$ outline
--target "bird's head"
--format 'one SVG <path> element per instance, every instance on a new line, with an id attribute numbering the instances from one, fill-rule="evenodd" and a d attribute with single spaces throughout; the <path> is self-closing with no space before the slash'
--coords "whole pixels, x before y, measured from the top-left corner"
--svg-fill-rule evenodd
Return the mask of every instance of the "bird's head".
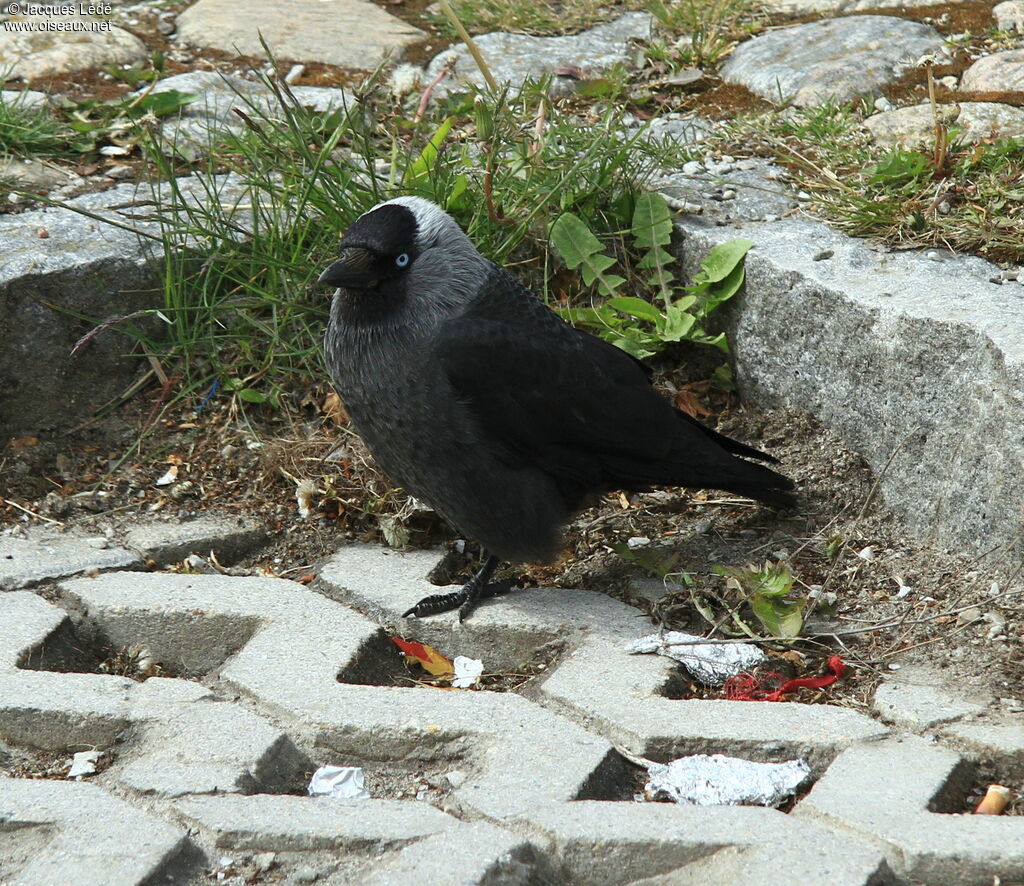
<path id="1" fill-rule="evenodd" d="M 450 273 L 467 264 L 472 265 L 482 258 L 454 220 L 434 203 L 419 197 L 400 197 L 377 205 L 358 218 L 341 238 L 339 258 L 321 274 L 318 282 L 349 291 L 430 291 L 437 286 L 448 287 Z"/>

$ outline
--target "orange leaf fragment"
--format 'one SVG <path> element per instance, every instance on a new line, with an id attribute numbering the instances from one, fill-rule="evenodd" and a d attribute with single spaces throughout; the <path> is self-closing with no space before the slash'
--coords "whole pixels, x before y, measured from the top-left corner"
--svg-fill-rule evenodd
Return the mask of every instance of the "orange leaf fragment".
<path id="1" fill-rule="evenodd" d="M 690 390 L 684 389 L 680 389 L 675 393 L 674 397 L 677 408 L 694 418 L 699 419 L 712 415 L 713 413 L 703 405 L 694 393 Z"/>
<path id="2" fill-rule="evenodd" d="M 340 398 L 337 393 L 331 391 L 326 396 L 323 403 L 322 409 L 325 415 L 337 426 L 342 426 L 346 424 L 348 420 L 348 416 Z"/>
<path id="3" fill-rule="evenodd" d="M 453 663 L 428 645 L 393 637 L 392 641 L 405 656 L 407 660 L 417 663 L 434 676 L 444 676 L 454 674 L 455 669 Z"/>

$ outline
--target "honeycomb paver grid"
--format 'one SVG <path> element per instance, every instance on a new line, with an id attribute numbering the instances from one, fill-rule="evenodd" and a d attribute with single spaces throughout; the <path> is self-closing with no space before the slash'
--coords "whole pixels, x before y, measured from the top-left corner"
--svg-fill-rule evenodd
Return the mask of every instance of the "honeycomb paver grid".
<path id="1" fill-rule="evenodd" d="M 0 738 L 9 745 L 69 753 L 97 746 L 113 761 L 89 783 L 0 778 L 0 883 L 53 883 L 53 864 L 73 882 L 97 882 L 95 847 L 117 842 L 125 828 L 146 828 L 143 850 L 103 868 L 103 883 L 200 882 L 222 853 L 279 853 L 279 869 L 289 875 L 308 858 L 321 883 L 393 883 L 414 875 L 448 883 L 628 883 L 651 878 L 663 883 L 792 883 L 794 875 L 829 884 L 992 883 L 992 876 L 1024 876 L 1024 819 L 982 819 L 933 811 L 964 785 L 967 762 L 931 737 L 892 732 L 878 720 L 834 706 L 672 700 L 661 693 L 673 664 L 655 656 L 627 656 L 621 648 L 651 628 L 637 611 L 597 593 L 531 590 L 487 603 L 462 627 L 448 617 L 403 623 L 398 614 L 431 589 L 424 576 L 437 560 L 433 552 L 404 554 L 359 546 L 345 549 L 325 565 L 316 588 L 270 578 L 115 571 L 46 585 L 48 599 L 26 589 L 0 594 Z M 771 760 L 801 755 L 813 765 L 817 782 L 791 813 L 745 807 L 704 809 L 615 801 L 630 792 L 630 769 L 614 751 L 614 743 L 650 756 L 710 751 Z M 394 631 L 484 661 L 490 671 L 513 668 L 542 651 L 549 668 L 523 694 L 448 691 L 375 684 L 373 674 Z M 324 762 L 463 773 L 435 806 L 415 799 L 340 801 L 298 796 L 310 769 Z M 173 674 L 139 682 L 113 674 L 67 672 L 66 652 L 98 636 L 111 646 L 142 645 Z"/>

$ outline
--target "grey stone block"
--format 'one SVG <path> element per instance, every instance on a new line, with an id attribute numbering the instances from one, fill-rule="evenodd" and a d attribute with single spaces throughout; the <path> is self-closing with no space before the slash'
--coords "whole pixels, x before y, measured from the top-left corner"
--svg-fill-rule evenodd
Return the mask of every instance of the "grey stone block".
<path id="1" fill-rule="evenodd" d="M 68 202 L 82 212 L 55 206 L 0 218 L 0 328 L 22 332 L 7 336 L 0 354 L 0 438 L 74 427 L 123 390 L 142 365 L 138 358 L 125 357 L 132 340 L 115 329 L 97 337 L 73 358 L 70 353 L 75 343 L 99 322 L 140 310 L 164 306 L 158 283 L 159 246 L 133 232 L 82 214 L 91 213 L 158 238 L 161 229 L 157 222 L 134 218 L 129 220 L 112 207 L 154 197 L 150 188 L 124 184 L 104 192 L 81 196 Z M 193 178 L 183 178 L 178 183 L 184 193 L 198 200 L 206 200 Z M 227 176 L 217 179 L 228 203 L 236 180 Z"/>
<path id="2" fill-rule="evenodd" d="M 79 579 L 63 583 L 60 589 L 66 601 L 80 610 L 113 646 L 146 645 L 155 661 L 179 673 L 202 675 L 216 668 L 246 643 L 261 624 L 259 602 L 275 596 L 274 589 L 289 584 L 277 579 L 257 577 L 243 579 L 220 576 L 161 573 L 114 573 L 91 579 Z M 272 604 L 268 614 L 282 607 Z"/>
<path id="3" fill-rule="evenodd" d="M 363 881 L 368 886 L 390 886 L 397 883 L 443 883 L 447 886 L 532 886 L 557 883 L 546 861 L 525 838 L 483 822 L 476 822 L 415 843 L 380 865 Z"/>
<path id="4" fill-rule="evenodd" d="M 991 700 L 990 696 L 976 693 L 970 695 L 952 690 L 948 678 L 941 671 L 917 666 L 905 666 L 899 671 L 888 675 L 883 683 L 876 689 L 872 704 L 872 710 L 884 720 L 898 727 L 912 731 L 928 729 L 937 725 L 954 721 L 966 716 L 983 712 Z"/>
<path id="5" fill-rule="evenodd" d="M 328 797 L 305 797 L 280 795 L 242 796 L 187 797 L 176 801 L 175 806 L 188 820 L 211 833 L 218 848 L 258 851 L 307 851 L 328 849 L 370 853 L 396 848 L 459 826 L 458 820 L 422 802 L 377 799 L 361 800 L 338 800 Z"/>
<path id="6" fill-rule="evenodd" d="M 67 622 L 67 616 L 63 611 L 30 592 L 11 592 L 0 597 L 0 673 L 13 671 L 22 665 L 26 652 L 40 645 Z"/>
<path id="7" fill-rule="evenodd" d="M 980 719 L 976 721 L 955 723 L 941 729 L 941 735 L 957 745 L 970 751 L 972 756 L 980 757 L 1004 769 L 1018 780 L 1024 777 L 1024 724 L 1019 715 L 1010 722 L 994 722 Z"/>
<path id="8" fill-rule="evenodd" d="M 624 650 L 628 637 L 606 637 L 580 646 L 547 677 L 540 690 L 544 698 L 585 718 L 613 740 L 645 755 L 665 758 L 698 753 L 722 753 L 771 762 L 800 756 L 819 771 L 839 752 L 853 743 L 880 737 L 888 732 L 880 724 L 850 709 L 835 706 L 789 703 L 670 699 L 660 694 L 675 664 L 661 656 L 627 655 Z"/>
<path id="9" fill-rule="evenodd" d="M 221 517 L 202 516 L 195 519 L 178 522 L 150 522 L 132 527 L 125 539 L 125 546 L 160 565 L 181 561 L 193 553 L 207 557 L 212 551 L 223 565 L 230 565 L 266 542 L 268 534 L 265 528 L 256 521 L 248 518 L 229 519 Z"/>
<path id="10" fill-rule="evenodd" d="M 159 133 L 167 149 L 180 156 L 194 159 L 204 154 L 226 136 L 243 132 L 247 125 L 233 112 L 234 107 L 260 122 L 263 116 L 275 121 L 282 116 L 279 104 L 271 89 L 262 83 L 212 71 L 193 71 L 161 79 L 152 91 L 158 93 L 172 90 L 199 95 L 198 100 L 183 107 L 179 113 L 163 118 L 159 125 Z M 289 90 L 300 105 L 321 113 L 344 109 L 354 100 L 350 94 L 340 89 L 320 87 L 294 86 Z"/>
<path id="11" fill-rule="evenodd" d="M 561 66 L 572 66 L 581 69 L 586 77 L 597 77 L 615 64 L 628 61 L 631 39 L 647 39 L 651 36 L 652 16 L 644 12 L 629 12 L 612 21 L 603 23 L 576 34 L 546 37 L 500 32 L 494 32 L 473 38 L 499 84 L 507 83 L 517 90 L 527 78 L 537 79 Z M 454 53 L 457 59 L 453 75 L 435 87 L 434 98 L 441 98 L 449 92 L 472 85 L 483 86 L 485 81 L 464 43 L 459 43 L 434 58 L 428 66 L 425 79 L 430 82 L 439 74 Z"/>
<path id="12" fill-rule="evenodd" d="M 969 783 L 969 769 L 956 753 L 916 737 L 906 736 L 885 741 L 859 745 L 844 752 L 796 809 L 794 815 L 834 826 L 845 827 L 870 839 L 885 852 L 891 866 L 898 874 L 911 880 L 960 886 L 991 882 L 993 877 L 1016 880 L 1024 876 L 1024 821 L 1019 817 L 976 816 L 929 811 L 956 807 L 964 800 Z"/>
<path id="13" fill-rule="evenodd" d="M 790 102 L 798 106 L 816 106 L 830 99 L 841 102 L 861 93 L 877 89 L 893 81 L 926 53 L 938 53 L 943 47 L 943 37 L 930 26 L 890 16 L 858 15 L 842 18 L 828 19 L 772 30 L 738 45 L 719 72 L 725 81 L 742 85 L 763 98 L 780 104 Z"/>
<path id="14" fill-rule="evenodd" d="M 138 886 L 155 882 L 180 858 L 188 845 L 182 830 L 135 808 L 94 786 L 82 783 L 0 778 L 0 832 L 41 831 L 48 837 L 44 851 L 34 852 L 4 882 L 14 886 L 53 886 L 72 882 L 77 886 Z"/>
<path id="15" fill-rule="evenodd" d="M 894 881 L 880 852 L 850 839 L 837 840 L 823 828 L 797 821 L 779 811 L 758 807 L 692 807 L 658 803 L 612 803 L 591 801 L 574 803 L 571 810 L 541 809 L 530 820 L 552 842 L 551 850 L 562 862 L 573 881 L 594 886 L 613 886 L 628 882 L 660 884 L 716 884 L 755 883 L 759 886 L 787 886 L 795 882 L 826 883 L 830 886 L 873 886 Z"/>
<path id="16" fill-rule="evenodd" d="M 255 7 L 245 0 L 201 0 L 177 16 L 177 36 L 180 41 L 259 57 L 264 57 L 263 40 L 277 60 L 317 61 L 345 67 L 372 70 L 389 56 L 400 55 L 404 47 L 427 36 L 424 32 L 364 0 L 340 0 L 326 5 L 316 0 L 279 0 L 274 5 Z"/>
<path id="17" fill-rule="evenodd" d="M 783 406 L 812 414 L 867 460 L 880 477 L 880 488 L 888 505 L 905 519 L 911 532 L 975 552 L 1004 544 L 1007 557 L 1016 564 L 1024 550 L 1018 527 L 1024 514 L 1024 350 L 1024 289 L 1017 283 L 995 284 L 999 269 L 979 258 L 934 253 L 935 261 L 918 252 L 889 253 L 840 234 L 813 220 L 795 218 L 721 226 L 722 219 L 687 218 L 678 221 L 684 259 L 692 266 L 715 245 L 742 235 L 756 244 L 746 258 L 747 280 L 744 292 L 727 306 L 728 328 L 739 384 L 747 401 L 762 407 Z M 814 261 L 823 251 L 832 253 L 828 260 Z"/>
<path id="18" fill-rule="evenodd" d="M 137 555 L 117 547 L 99 547 L 108 543 L 101 537 L 96 539 L 73 533 L 62 533 L 47 529 L 32 529 L 23 538 L 7 535 L 0 536 L 0 590 L 26 588 L 44 582 L 67 577 L 92 569 L 103 570 L 141 567 L 142 563 Z"/>
<path id="19" fill-rule="evenodd" d="M 127 678 L 92 674 L 69 674 L 27 671 L 0 674 L 0 737 L 18 744 L 49 750 L 103 748 L 111 746 L 119 734 L 129 725 L 127 694 L 135 684 Z"/>
<path id="20" fill-rule="evenodd" d="M 134 722 L 142 724 L 141 735 L 131 751 L 132 759 L 124 765 L 112 767 L 110 777 L 139 792 L 175 797 L 187 794 L 280 792 L 298 789 L 304 783 L 304 773 L 313 768 L 310 760 L 297 748 L 285 733 L 251 711 L 216 698 L 203 687 L 180 680 L 152 678 L 133 689 L 130 714 Z"/>

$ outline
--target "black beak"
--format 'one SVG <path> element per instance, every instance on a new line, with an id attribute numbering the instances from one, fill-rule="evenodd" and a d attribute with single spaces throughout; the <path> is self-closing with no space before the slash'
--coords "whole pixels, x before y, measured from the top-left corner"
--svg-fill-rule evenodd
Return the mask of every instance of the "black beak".
<path id="1" fill-rule="evenodd" d="M 319 276 L 318 283 L 340 288 L 367 288 L 376 284 L 380 278 L 376 268 L 377 256 L 373 251 L 362 247 L 346 247 L 341 250 L 338 260 L 331 265 Z"/>

